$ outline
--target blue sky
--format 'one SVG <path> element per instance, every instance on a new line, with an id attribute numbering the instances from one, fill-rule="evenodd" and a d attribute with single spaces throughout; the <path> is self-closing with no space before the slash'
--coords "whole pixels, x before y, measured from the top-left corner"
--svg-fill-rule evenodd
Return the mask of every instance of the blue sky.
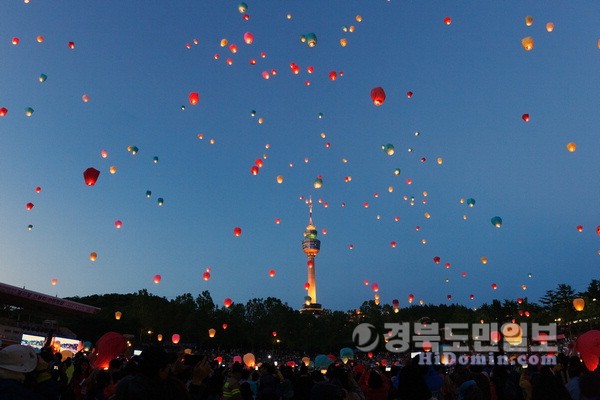
<path id="1" fill-rule="evenodd" d="M 522 1 L 494 2 L 312 1 L 249 1 L 246 21 L 234 1 L 120 2 L 14 1 L 4 4 L 0 27 L 0 106 L 9 110 L 0 120 L 0 264 L 3 282 L 61 296 L 148 290 L 165 297 L 208 290 L 219 305 L 227 296 L 240 303 L 255 297 L 275 296 L 299 308 L 305 295 L 306 259 L 300 248 L 309 212 L 304 200 L 311 196 L 322 249 L 316 260 L 318 302 L 329 308 L 347 310 L 374 296 L 363 280 L 379 284 L 382 303 L 397 298 L 406 307 L 408 295 L 433 304 L 453 302 L 474 306 L 496 299 L 538 298 L 561 282 L 582 291 L 597 274 L 600 240 L 598 139 L 600 87 L 597 19 L 600 6 L 590 1 L 567 5 Z M 86 187 L 81 173 L 90 166 L 102 171 L 96 186 Z M 373 106 L 369 92 L 380 85 L 388 96 L 382 107 Z M 307 33 L 317 34 L 318 44 L 310 48 L 298 38 Z M 520 39 L 533 36 L 535 49 L 525 52 Z M 249 174 L 256 159 L 264 159 L 258 176 Z M 237 54 L 219 44 L 223 38 L 238 46 Z M 189 92 L 199 92 L 199 105 L 189 105 Z M 391 157 L 380 149 L 388 142 L 396 148 Z M 254 33 L 253 44 L 243 43 L 244 32 Z M 312 182 L 321 174 L 324 187 L 315 190 Z M 504 220 L 500 229 L 489 222 L 495 215 Z M 566 150 L 568 141 L 578 144 L 575 153 Z M 300 74 L 291 73 L 291 62 L 300 65 Z M 212 276 L 208 282 L 201 279 L 208 266 Z M 473 209 L 459 200 L 475 198 Z M 136 156 L 127 151 L 128 145 L 140 148 Z M 338 71 L 338 80 L 329 80 L 329 71 Z M 26 106 L 35 109 L 31 117 L 24 116 Z M 151 281 L 156 273 L 163 277 L 158 285 Z M 99 254 L 95 263 L 89 260 L 90 251 Z M 234 227 L 242 228 L 242 236 L 233 236 Z M 533 24 L 526 27 L 525 16 L 533 16 Z M 554 31 L 547 32 L 546 22 L 554 22 Z M 276 71 L 267 81 L 261 73 Z"/>

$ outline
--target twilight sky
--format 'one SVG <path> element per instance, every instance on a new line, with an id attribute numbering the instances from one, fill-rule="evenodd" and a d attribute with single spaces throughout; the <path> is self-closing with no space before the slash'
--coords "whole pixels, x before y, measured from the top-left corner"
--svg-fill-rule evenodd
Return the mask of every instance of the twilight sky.
<path id="1" fill-rule="evenodd" d="M 304 302 L 307 267 L 300 245 L 308 219 L 307 199 L 312 196 L 321 249 L 316 261 L 318 301 L 327 308 L 348 310 L 373 297 L 372 283 L 378 283 L 382 304 L 397 298 L 406 307 L 408 295 L 431 304 L 455 302 L 475 307 L 494 298 L 535 300 L 562 282 L 582 291 L 598 273 L 600 242 L 599 184 L 600 58 L 598 20 L 600 4 L 589 0 L 574 4 L 525 1 L 461 2 L 274 0 L 247 1 L 246 21 L 237 1 L 10 1 L 4 3 L 0 19 L 0 106 L 8 110 L 0 120 L 0 281 L 61 297 L 99 293 L 129 293 L 143 288 L 166 298 L 209 290 L 218 305 L 228 296 L 238 303 L 256 297 L 275 296 L 297 308 Z M 95 186 L 85 186 L 82 172 L 92 166 L 101 172 Z M 381 86 L 388 97 L 380 107 L 374 105 L 369 93 Z M 315 33 L 318 43 L 311 48 L 299 38 Z M 520 41 L 532 36 L 535 48 L 527 52 Z M 258 158 L 263 161 L 257 176 L 250 173 Z M 190 104 L 189 93 L 198 92 L 199 104 Z M 503 219 L 499 229 L 490 222 L 496 215 Z M 381 148 L 389 143 L 395 147 L 391 156 Z M 250 45 L 243 40 L 246 31 L 255 37 Z M 318 176 L 322 176 L 322 188 L 313 187 Z M 567 151 L 569 141 L 577 144 L 574 152 Z M 201 277 L 210 268 L 210 281 Z"/>

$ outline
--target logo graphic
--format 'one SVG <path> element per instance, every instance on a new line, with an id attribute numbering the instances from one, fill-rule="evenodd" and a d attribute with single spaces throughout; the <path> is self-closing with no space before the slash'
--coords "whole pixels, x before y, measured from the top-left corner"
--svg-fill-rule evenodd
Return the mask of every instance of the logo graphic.
<path id="1" fill-rule="evenodd" d="M 372 324 L 366 323 L 361 323 L 354 328 L 352 336 L 353 341 L 359 351 L 368 352 L 376 349 L 379 343 L 379 336 L 377 333 L 376 328 Z"/>

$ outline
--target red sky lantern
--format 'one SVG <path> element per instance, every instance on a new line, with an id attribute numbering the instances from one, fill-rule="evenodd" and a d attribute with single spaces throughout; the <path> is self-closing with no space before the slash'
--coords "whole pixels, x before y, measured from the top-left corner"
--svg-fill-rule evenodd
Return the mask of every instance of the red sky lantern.
<path id="1" fill-rule="evenodd" d="M 275 331 L 273 331 L 272 334 L 273 337 L 276 337 L 277 336 L 277 332 Z"/>
<path id="2" fill-rule="evenodd" d="M 448 16 L 444 18 L 444 22 L 446 25 L 450 25 L 452 21 L 450 17 L 449 18 Z"/>
<path id="3" fill-rule="evenodd" d="M 156 284 L 160 283 L 161 279 L 161 275 L 158 274 L 153 277 L 153 282 Z"/>
<path id="4" fill-rule="evenodd" d="M 530 118 L 529 114 L 525 113 L 527 114 L 523 114 L 522 117 L 523 121 L 525 122 L 529 122 Z"/>
<path id="5" fill-rule="evenodd" d="M 73 41 L 69 41 L 71 42 L 68 42 L 68 46 L 70 49 L 74 49 L 75 47 L 75 43 Z"/>
<path id="6" fill-rule="evenodd" d="M 600 226 L 597 226 L 597 227 L 596 231 L 599 236 L 600 234 Z"/>
<path id="7" fill-rule="evenodd" d="M 30 202 L 26 204 L 26 210 L 31 210 L 34 206 L 34 204 Z"/>
<path id="8" fill-rule="evenodd" d="M 206 282 L 207 281 L 209 280 L 211 276 L 209 272 L 204 272 L 203 274 L 203 278 Z"/>
<path id="9" fill-rule="evenodd" d="M 309 66 L 308 68 L 307 66 L 307 71 L 310 75 L 311 74 L 314 72 L 314 68 L 313 66 Z"/>
<path id="10" fill-rule="evenodd" d="M 435 256 L 433 259 L 434 263 L 439 264 L 441 259 L 440 258 L 439 256 Z"/>
<path id="11" fill-rule="evenodd" d="M 41 186 L 40 188 L 39 186 L 35 188 L 35 192 L 38 193 L 40 193 L 42 189 L 41 190 Z"/>
<path id="12" fill-rule="evenodd" d="M 173 334 L 171 340 L 172 338 L 172 343 L 174 344 L 178 344 L 180 340 L 180 335 L 178 334 Z"/>
<path id="13" fill-rule="evenodd" d="M 54 277 L 51 281 L 51 283 L 53 286 L 57 284 L 58 280 L 55 278 Z"/>
<path id="14" fill-rule="evenodd" d="M 476 297 L 472 294 L 470 294 L 469 298 L 472 300 Z"/>
<path id="15" fill-rule="evenodd" d="M 115 226 L 115 228 L 120 229 L 122 226 L 122 221 L 118 220 L 116 220 L 114 224 Z"/>
<path id="16" fill-rule="evenodd" d="M 8 109 L 4 107 L 0 108 L 0 116 L 4 117 L 4 115 L 5 117 L 8 111 Z"/>
<path id="17" fill-rule="evenodd" d="M 390 244 L 392 248 L 395 248 L 396 246 L 396 242 L 394 241 L 393 240 Z"/>
<path id="18" fill-rule="evenodd" d="M 224 305 L 227 309 L 228 308 L 232 305 L 233 302 L 232 299 L 228 298 L 225 298 L 224 301 Z"/>
<path id="19" fill-rule="evenodd" d="M 222 329 L 226 330 L 228 328 L 228 324 L 227 323 L 223 323 L 222 325 Z"/>
<path id="20" fill-rule="evenodd" d="M 244 42 L 249 45 L 253 43 L 254 37 L 252 33 L 250 32 L 246 32 L 243 36 Z"/>
<path id="21" fill-rule="evenodd" d="M 259 167 L 255 165 L 252 166 L 250 171 L 252 175 L 257 175 L 259 171 Z"/>
<path id="22" fill-rule="evenodd" d="M 234 235 L 234 236 L 239 237 L 242 233 L 242 231 L 240 227 L 235 227 L 233 231 Z"/>
<path id="23" fill-rule="evenodd" d="M 100 171 L 92 167 L 91 167 L 87 169 L 86 169 L 83 174 L 84 178 L 84 181 L 87 186 L 93 186 L 95 185 L 100 173 Z"/>
<path id="24" fill-rule="evenodd" d="M 408 91 L 407 94 L 407 98 L 410 98 L 408 99 L 412 98 L 413 94 L 413 93 L 412 91 Z"/>
<path id="25" fill-rule="evenodd" d="M 191 92 L 189 95 L 189 103 L 192 105 L 197 105 L 199 101 L 199 93 L 197 92 Z"/>
<path id="26" fill-rule="evenodd" d="M 255 164 L 258 168 L 262 168 L 263 164 L 263 160 L 259 158 L 255 160 Z"/>
<path id="27" fill-rule="evenodd" d="M 20 40 L 18 37 L 13 37 L 12 40 L 12 44 L 14 45 L 18 45 Z"/>
<path id="28" fill-rule="evenodd" d="M 309 290 L 310 286 L 310 283 L 306 282 L 304 285 L 304 289 L 307 290 Z"/>
<path id="29" fill-rule="evenodd" d="M 384 102 L 386 98 L 385 92 L 383 88 L 381 87 L 376 87 L 371 90 L 371 99 L 373 102 L 375 106 L 381 106 Z"/>
<path id="30" fill-rule="evenodd" d="M 577 229 L 580 233 L 581 232 L 583 231 L 583 226 L 579 225 L 578 224 Z"/>
<path id="31" fill-rule="evenodd" d="M 276 273 L 277 272 L 273 269 L 269 270 L 269 275 L 270 277 L 274 277 Z"/>
<path id="32" fill-rule="evenodd" d="M 414 296 L 413 294 L 409 294 L 408 298 L 408 302 L 411 303 L 414 301 Z"/>
<path id="33" fill-rule="evenodd" d="M 448 300 L 451 300 L 452 299 L 452 295 L 450 294 L 448 294 L 447 297 Z"/>
<path id="34" fill-rule="evenodd" d="M 491 286 L 493 290 L 496 290 L 497 288 L 497 284 L 493 283 Z"/>
<path id="35" fill-rule="evenodd" d="M 371 288 L 373 291 L 374 292 L 378 292 L 379 290 L 379 285 L 377 283 L 373 283 L 371 287 Z"/>
<path id="36" fill-rule="evenodd" d="M 337 75 L 336 71 L 330 71 L 329 75 L 329 79 L 332 81 L 335 81 L 337 79 Z"/>

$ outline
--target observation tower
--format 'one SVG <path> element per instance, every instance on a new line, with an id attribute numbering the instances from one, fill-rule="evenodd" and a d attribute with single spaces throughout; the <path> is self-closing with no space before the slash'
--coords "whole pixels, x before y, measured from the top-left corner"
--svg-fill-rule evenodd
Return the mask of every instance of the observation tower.
<path id="1" fill-rule="evenodd" d="M 321 312 L 322 310 L 321 304 L 317 303 L 316 288 L 315 257 L 320 251 L 320 241 L 317 237 L 317 230 L 312 221 L 312 199 L 309 199 L 308 203 L 309 207 L 309 222 L 304 233 L 304 238 L 302 241 L 302 249 L 307 257 L 307 261 L 308 279 L 305 288 L 307 291 L 304 304 L 301 311 L 317 314 Z"/>

